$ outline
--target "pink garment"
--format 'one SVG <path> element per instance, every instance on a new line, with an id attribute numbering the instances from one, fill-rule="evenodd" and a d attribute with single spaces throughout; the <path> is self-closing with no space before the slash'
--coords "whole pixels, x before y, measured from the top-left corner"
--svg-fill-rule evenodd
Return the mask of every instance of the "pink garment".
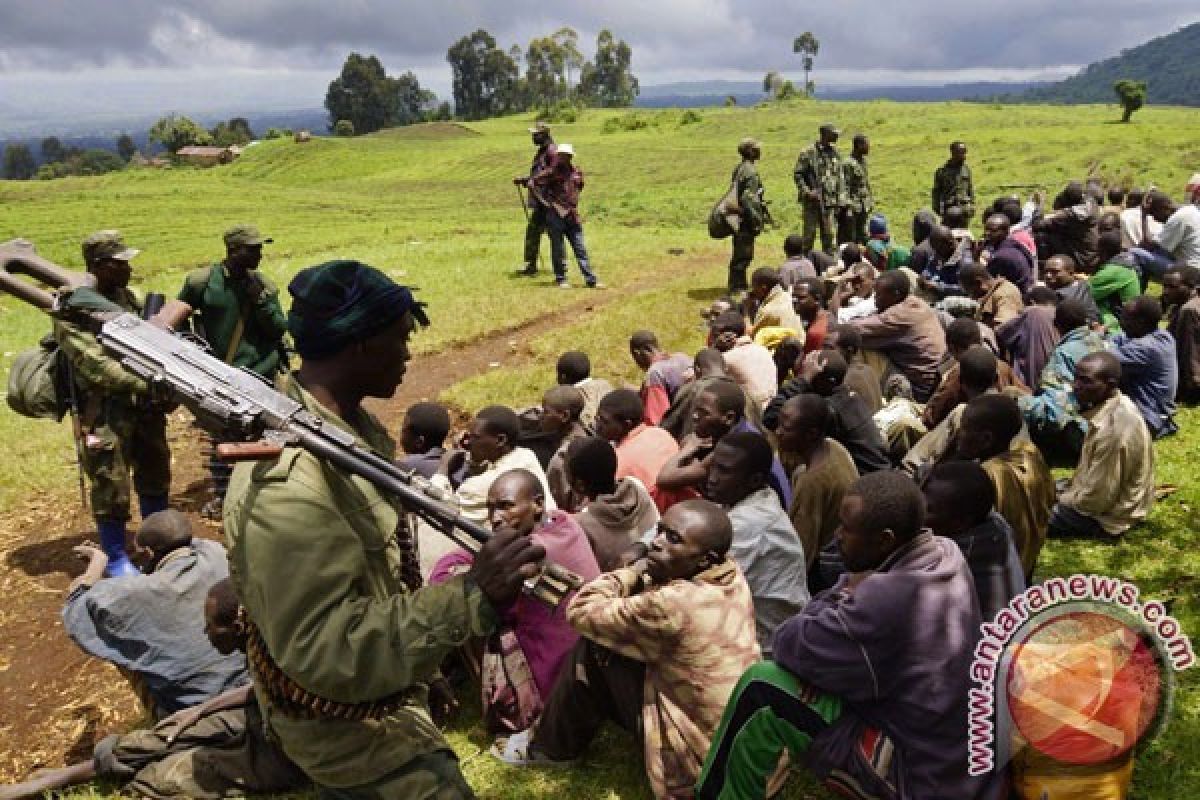
<path id="1" fill-rule="evenodd" d="M 671 504 L 659 496 L 663 494 L 657 487 L 658 475 L 664 463 L 678 452 L 679 446 L 675 439 L 664 429 L 643 424 L 635 428 L 615 447 L 617 457 L 616 480 L 631 476 L 638 479 L 647 489 L 660 511 Z"/>
<path id="2" fill-rule="evenodd" d="M 774 397 L 778 389 L 778 372 L 771 353 L 765 346 L 755 343 L 749 336 L 741 336 L 733 348 L 722 354 L 728 372 L 756 405 L 761 409 Z"/>
<path id="3" fill-rule="evenodd" d="M 546 699 L 553 687 L 566 656 L 578 640 L 578 635 L 568 622 L 565 614 L 551 609 L 530 596 L 521 594 L 512 606 L 502 611 L 502 621 L 512 626 L 523 653 L 529 665 L 541 697 Z M 600 570 L 585 532 L 569 514 L 556 510 L 547 513 L 542 523 L 536 526 L 531 535 L 533 542 L 545 548 L 547 560 L 579 575 L 585 583 L 599 576 Z M 436 562 L 428 582 L 433 585 L 443 583 L 473 564 L 473 555 L 464 550 L 458 550 L 447 554 Z M 568 594 L 563 606 L 572 599 Z"/>
<path id="4" fill-rule="evenodd" d="M 1010 231 L 1010 237 L 1024 248 L 1031 255 L 1033 263 L 1036 265 L 1038 260 L 1036 243 L 1032 234 L 1029 230 L 1023 229 Z"/>

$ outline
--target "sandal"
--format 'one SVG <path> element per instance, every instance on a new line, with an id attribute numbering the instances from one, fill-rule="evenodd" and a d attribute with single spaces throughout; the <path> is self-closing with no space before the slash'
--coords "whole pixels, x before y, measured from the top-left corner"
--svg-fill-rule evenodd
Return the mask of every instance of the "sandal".
<path id="1" fill-rule="evenodd" d="M 535 749 L 531 746 L 532 729 L 519 732 L 507 737 L 498 737 L 489 751 L 490 755 L 500 761 L 511 766 L 520 767 L 536 766 L 543 767 L 567 767 L 575 764 L 577 759 L 559 760 L 551 759 L 539 750 Z"/>

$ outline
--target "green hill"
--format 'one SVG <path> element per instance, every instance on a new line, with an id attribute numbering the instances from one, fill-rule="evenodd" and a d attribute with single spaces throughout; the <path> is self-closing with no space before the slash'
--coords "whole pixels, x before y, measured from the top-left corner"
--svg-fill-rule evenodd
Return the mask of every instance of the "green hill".
<path id="1" fill-rule="evenodd" d="M 1077 75 L 1047 86 L 1032 89 L 1018 96 L 1019 100 L 1030 102 L 1073 103 L 1115 103 L 1114 82 L 1124 78 L 1147 81 L 1147 104 L 1159 105 L 1200 106 L 1200 35 L 1200 22 L 1127 50 L 1115 57 L 1090 64 Z"/>

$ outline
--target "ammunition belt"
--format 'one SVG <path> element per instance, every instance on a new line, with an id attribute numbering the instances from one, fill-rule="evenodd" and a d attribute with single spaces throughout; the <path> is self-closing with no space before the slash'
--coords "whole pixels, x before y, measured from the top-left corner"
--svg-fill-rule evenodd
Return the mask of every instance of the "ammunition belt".
<path id="1" fill-rule="evenodd" d="M 304 689 L 287 676 L 271 657 L 257 627 L 247 621 L 247 657 L 256 682 L 265 692 L 273 709 L 288 717 L 304 719 L 334 719 L 350 721 L 375 720 L 391 715 L 404 706 L 409 704 L 418 696 L 414 690 L 407 690 L 367 703 L 348 703 L 329 700 Z"/>

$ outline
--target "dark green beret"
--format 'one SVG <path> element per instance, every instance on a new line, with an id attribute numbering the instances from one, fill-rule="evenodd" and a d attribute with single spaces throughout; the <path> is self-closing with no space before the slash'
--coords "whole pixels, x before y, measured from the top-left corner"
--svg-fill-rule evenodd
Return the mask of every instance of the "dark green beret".
<path id="1" fill-rule="evenodd" d="M 335 260 L 302 270 L 295 275 L 288 287 L 294 301 L 288 315 L 288 327 L 298 353 L 305 358 L 322 358 L 336 354 L 352 344 L 366 339 L 384 330 L 410 312 L 421 325 L 429 325 L 422 303 L 417 302 L 409 288 L 398 284 L 378 269 L 354 260 Z"/>

